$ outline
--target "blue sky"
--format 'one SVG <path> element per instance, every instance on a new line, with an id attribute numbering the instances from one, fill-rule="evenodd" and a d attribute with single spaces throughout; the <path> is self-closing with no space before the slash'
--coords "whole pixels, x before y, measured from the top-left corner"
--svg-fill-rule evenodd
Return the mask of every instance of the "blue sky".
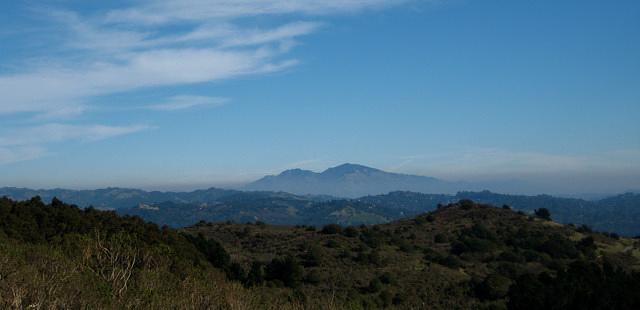
<path id="1" fill-rule="evenodd" d="M 497 1 L 449 0 L 419 1 L 348 0 L 302 1 L 270 0 L 109 1 L 42 1 L 2 1 L 0 11 L 0 186 L 91 188 L 105 186 L 181 189 L 236 183 L 295 167 L 317 170 L 348 161 L 397 172 L 434 176 L 450 180 L 526 181 L 552 193 L 612 192 L 640 189 L 640 1 Z"/>

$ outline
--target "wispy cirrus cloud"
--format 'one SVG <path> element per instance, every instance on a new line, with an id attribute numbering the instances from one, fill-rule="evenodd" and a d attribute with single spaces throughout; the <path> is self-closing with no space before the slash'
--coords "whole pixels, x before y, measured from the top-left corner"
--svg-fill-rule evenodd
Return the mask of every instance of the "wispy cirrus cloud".
<path id="1" fill-rule="evenodd" d="M 144 125 L 112 126 L 91 124 L 92 125 L 75 125 L 55 123 L 48 123 L 49 124 L 14 129 L 0 136 L 0 164 L 5 164 L 35 159 L 43 156 L 48 153 L 47 149 L 48 145 L 70 141 L 93 142 L 152 129 L 152 126 Z"/>
<path id="2" fill-rule="evenodd" d="M 278 0 L 172 0 L 163 1 L 153 0 L 142 2 L 141 6 L 110 11 L 106 16 L 106 21 L 112 23 L 127 23 L 152 25 L 190 21 L 197 21 L 213 19 L 232 19 L 264 15 L 302 14 L 309 15 L 328 15 L 355 12 L 365 9 L 378 9 L 398 5 L 410 1 L 404 0 L 312 0 L 300 1 Z"/>
<path id="3" fill-rule="evenodd" d="M 35 159 L 41 157 L 46 154 L 46 149 L 42 147 L 37 146 L 15 147 L 4 147 L 0 146 L 0 164 L 6 164 L 30 160 Z"/>
<path id="4" fill-rule="evenodd" d="M 0 137 L 0 147 L 31 147 L 74 140 L 86 142 L 97 141 L 150 129 L 154 127 L 146 125 L 112 126 L 102 125 L 76 125 L 52 123 L 37 126 L 18 129 Z"/>
<path id="5" fill-rule="evenodd" d="M 146 106 L 146 108 L 153 110 L 162 111 L 172 111 L 188 109 L 200 106 L 219 106 L 227 103 L 230 99 L 219 97 L 193 96 L 182 95 L 180 96 L 176 96 L 169 98 L 166 102 L 158 104 Z"/>
<path id="6" fill-rule="evenodd" d="M 190 93 L 157 99 L 159 103 L 150 105 L 137 102 L 110 101 L 112 106 L 105 109 L 92 109 L 95 100 L 103 96 L 161 87 L 165 88 L 220 81 L 249 76 L 257 76 L 287 70 L 301 62 L 290 53 L 299 38 L 316 32 L 323 27 L 323 22 L 315 20 L 328 15 L 349 13 L 398 5 L 407 1 L 365 0 L 319 0 L 301 1 L 275 0 L 182 0 L 178 1 L 134 0 L 122 7 L 81 13 L 65 6 L 65 2 L 56 3 L 62 7 L 30 6 L 34 20 L 40 20 L 39 31 L 25 31 L 24 41 L 38 42 L 42 53 L 33 52 L 24 57 L 12 56 L 11 70 L 0 71 L 0 116 L 10 115 L 15 119 L 23 119 L 30 127 L 8 127 L 0 124 L 0 163 L 13 162 L 18 158 L 31 159 L 45 154 L 48 145 L 68 141 L 95 141 L 133 133 L 149 128 L 144 126 L 116 126 L 100 124 L 76 125 L 59 123 L 81 116 L 88 111 L 125 111 L 143 106 L 148 110 L 175 111 L 201 106 L 216 106 L 224 103 L 227 99 Z M 287 17 L 284 22 L 274 19 L 272 23 L 246 25 L 247 18 L 278 15 Z"/>
<path id="7" fill-rule="evenodd" d="M 240 19 L 263 15 L 291 15 L 314 16 L 341 13 L 396 5 L 401 3 L 377 0 L 341 1 L 262 1 L 254 0 L 232 1 L 188 1 L 138 1 L 130 7 L 83 16 L 71 10 L 46 8 L 32 10 L 51 23 L 52 38 L 61 38 L 53 43 L 58 51 L 52 59 L 45 52 L 37 62 L 25 59 L 25 70 L 0 75 L 0 114 L 29 112 L 46 114 L 62 110 L 80 111 L 77 107 L 89 104 L 94 97 L 151 87 L 176 86 L 231 79 L 241 76 L 265 74 L 285 70 L 299 63 L 298 59 L 287 55 L 296 38 L 314 33 L 323 26 L 321 22 L 300 20 L 273 26 L 244 26 Z M 180 25 L 179 30 L 166 30 L 165 24 Z"/>
<path id="8" fill-rule="evenodd" d="M 95 63 L 82 68 L 67 69 L 51 68 L 41 68 L 40 71 L 24 73 L 10 76 L 0 76 L 0 89 L 3 99 L 0 109 L 0 113 L 35 112 L 50 112 L 78 105 L 91 97 L 149 87 L 165 86 L 195 83 L 231 78 L 243 75 L 268 73 L 283 70 L 297 63 L 294 59 L 272 62 L 268 61 L 277 51 L 267 48 L 250 51 L 242 51 L 232 52 L 213 49 L 157 49 L 130 54 L 125 64 L 113 63 Z M 35 87 L 39 91 L 33 91 Z"/>

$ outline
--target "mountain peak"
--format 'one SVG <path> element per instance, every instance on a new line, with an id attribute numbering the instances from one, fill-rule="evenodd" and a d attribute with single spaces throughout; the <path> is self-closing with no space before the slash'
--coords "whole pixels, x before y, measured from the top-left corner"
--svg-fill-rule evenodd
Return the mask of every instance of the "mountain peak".
<path id="1" fill-rule="evenodd" d="M 279 174 L 279 176 L 288 176 L 292 177 L 301 176 L 305 176 L 314 174 L 314 172 L 308 170 L 298 169 L 300 168 L 297 168 L 293 169 L 289 169 L 284 171 Z"/>
<path id="2" fill-rule="evenodd" d="M 293 169 L 285 171 L 278 175 L 271 175 L 262 178 L 245 186 L 247 190 L 282 191 L 302 195 L 310 194 L 317 195 L 329 195 L 337 197 L 350 197 L 354 198 L 367 195 L 377 195 L 399 190 L 429 193 L 454 193 L 459 190 L 464 189 L 463 185 L 439 180 L 431 177 L 393 173 L 358 164 L 345 163 L 318 173 L 300 169 Z"/>
<path id="3" fill-rule="evenodd" d="M 320 174 L 325 175 L 342 175 L 349 174 L 357 172 L 367 174 L 374 172 L 382 172 L 380 170 L 362 165 L 349 163 L 345 163 L 331 168 L 326 169 L 325 171 Z"/>

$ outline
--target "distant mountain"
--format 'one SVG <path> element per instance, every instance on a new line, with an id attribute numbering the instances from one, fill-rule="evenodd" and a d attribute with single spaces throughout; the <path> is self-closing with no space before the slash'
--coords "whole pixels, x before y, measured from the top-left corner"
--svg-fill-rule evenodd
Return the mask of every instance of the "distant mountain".
<path id="1" fill-rule="evenodd" d="M 105 210 L 116 210 L 119 214 L 138 215 L 149 221 L 174 227 L 182 227 L 192 225 L 202 220 L 215 222 L 222 221 L 234 221 L 240 223 L 261 221 L 273 224 L 294 225 L 300 224 L 321 225 L 331 223 L 337 223 L 347 225 L 372 224 L 388 222 L 394 219 L 409 215 L 401 208 L 388 208 L 362 202 L 347 200 L 336 200 L 330 196 L 298 195 L 282 192 L 228 190 L 213 188 L 188 192 L 164 192 L 122 188 L 111 188 L 91 190 L 73 190 L 63 189 L 37 190 L 22 188 L 0 187 L 0 197 L 5 196 L 15 200 L 28 200 L 38 195 L 44 201 L 51 201 L 54 197 L 82 207 L 93 207 Z"/>
<path id="2" fill-rule="evenodd" d="M 392 173 L 361 165 L 347 163 L 331 168 L 319 173 L 311 171 L 298 169 L 287 170 L 277 175 L 267 176 L 247 185 L 244 189 L 252 190 L 283 191 L 298 194 L 328 195 L 353 198 L 369 195 L 383 194 L 393 191 L 409 191 L 425 193 L 447 193 L 452 194 L 458 191 L 472 189 L 469 184 L 458 182 L 449 182 L 430 177 Z"/>
<path id="3" fill-rule="evenodd" d="M 40 196 L 43 201 L 51 201 L 52 198 L 56 197 L 61 200 L 83 207 L 87 207 L 92 206 L 93 208 L 115 210 L 123 208 L 130 208 L 142 204 L 156 204 L 165 202 L 169 202 L 179 204 L 216 204 L 220 199 L 234 196 L 253 195 L 249 193 L 237 190 L 232 190 L 215 188 L 203 189 L 186 192 L 174 192 L 146 191 L 138 189 L 122 188 L 110 188 L 91 190 L 76 190 L 62 189 L 36 190 L 25 188 L 5 187 L 0 189 L 0 197 L 5 196 L 17 200 L 27 200 L 35 196 Z M 254 193 L 256 195 L 260 195 L 280 197 L 295 197 L 295 199 L 311 201 L 323 201 L 333 199 L 333 197 L 308 195 L 302 196 L 298 196 L 286 193 Z"/>
<path id="4" fill-rule="evenodd" d="M 506 205 L 516 210 L 531 214 L 537 209 L 544 208 L 549 210 L 554 220 L 561 223 L 581 225 L 585 224 L 598 231 L 613 232 L 626 236 L 636 236 L 640 234 L 640 194 L 624 194 L 597 201 L 588 201 L 580 199 L 554 197 L 547 195 L 530 196 L 497 194 L 488 191 L 476 192 L 460 192 L 455 195 L 437 194 L 426 194 L 403 191 L 395 191 L 387 194 L 361 197 L 354 199 L 341 199 L 321 201 L 284 193 L 262 192 L 242 192 L 236 195 L 223 196 L 214 203 L 202 204 L 188 204 L 168 202 L 122 209 L 117 210 L 122 214 L 138 215 L 150 221 L 175 227 L 185 227 L 201 220 L 216 222 L 231 220 L 237 223 L 253 222 L 257 220 L 272 224 L 291 225 L 321 225 L 329 223 L 336 223 L 344 225 L 375 224 L 414 216 L 421 213 L 436 210 L 437 206 L 468 199 L 498 206 Z"/>
<path id="5" fill-rule="evenodd" d="M 45 201 L 50 201 L 54 197 L 82 207 L 87 207 L 91 206 L 101 209 L 113 209 L 128 208 L 143 203 L 159 203 L 168 201 L 178 203 L 193 203 L 210 202 L 224 196 L 241 193 L 238 191 L 213 188 L 202 190 L 198 190 L 190 192 L 172 192 L 146 191 L 138 189 L 122 188 L 110 188 L 91 190 L 74 190 L 64 189 L 36 190 L 24 188 L 6 187 L 0 189 L 0 196 L 6 196 L 16 200 L 26 200 L 38 195 Z"/>
<path id="6" fill-rule="evenodd" d="M 165 225 L 178 228 L 192 225 L 201 221 L 214 222 L 254 223 L 258 221 L 276 225 L 306 225 L 319 226 L 327 224 L 353 225 L 386 223 L 398 218 L 404 218 L 407 214 L 399 209 L 392 209 L 356 201 L 342 200 L 319 202 L 297 199 L 293 197 L 255 196 L 248 194 L 235 197 L 227 197 L 214 204 L 184 204 L 169 202 L 154 204 L 141 204 L 137 207 L 117 209 L 118 213 L 124 215 L 135 215 L 160 225 Z"/>

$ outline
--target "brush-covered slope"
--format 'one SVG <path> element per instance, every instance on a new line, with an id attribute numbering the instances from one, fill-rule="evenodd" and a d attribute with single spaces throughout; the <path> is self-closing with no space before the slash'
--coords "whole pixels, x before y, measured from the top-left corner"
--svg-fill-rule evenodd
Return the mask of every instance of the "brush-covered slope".
<path id="1" fill-rule="evenodd" d="M 566 226 L 506 209 L 501 209 L 464 200 L 411 219 L 373 226 L 345 227 L 329 225 L 320 230 L 306 226 L 290 227 L 259 225 L 219 224 L 201 224 L 185 230 L 190 233 L 220 242 L 238 265 L 237 278 L 247 285 L 258 288 L 271 295 L 270 287 L 288 287 L 279 298 L 328 298 L 345 308 L 370 308 L 455 309 L 485 308 L 540 309 L 588 308 L 595 309 L 631 308 L 640 302 L 636 292 L 640 287 L 640 253 L 638 240 L 611 237 L 582 228 Z"/>
<path id="2" fill-rule="evenodd" d="M 384 308 L 407 309 L 637 309 L 640 304 L 639 248 L 637 240 L 591 232 L 588 228 L 565 226 L 543 219 L 466 200 L 444 206 L 414 218 L 373 226 L 343 227 L 331 223 L 320 230 L 307 226 L 271 226 L 260 222 L 253 224 L 221 224 L 203 223 L 180 231 L 147 223 L 137 217 L 122 217 L 113 212 L 77 208 L 55 199 L 49 205 L 36 198 L 21 202 L 0 197 L 0 308 L 179 309 L 373 309 Z"/>
<path id="3" fill-rule="evenodd" d="M 112 212 L 100 211 L 91 208 L 83 210 L 55 199 L 51 204 L 45 204 L 39 198 L 18 202 L 5 198 L 0 198 L 0 309 L 247 309 L 252 309 L 262 306 L 275 309 L 288 307 L 289 302 L 263 299 L 238 283 L 227 280 L 224 270 L 228 257 L 221 246 L 214 242 L 192 237 L 171 229 L 161 229 L 136 217 L 121 217 Z"/>

